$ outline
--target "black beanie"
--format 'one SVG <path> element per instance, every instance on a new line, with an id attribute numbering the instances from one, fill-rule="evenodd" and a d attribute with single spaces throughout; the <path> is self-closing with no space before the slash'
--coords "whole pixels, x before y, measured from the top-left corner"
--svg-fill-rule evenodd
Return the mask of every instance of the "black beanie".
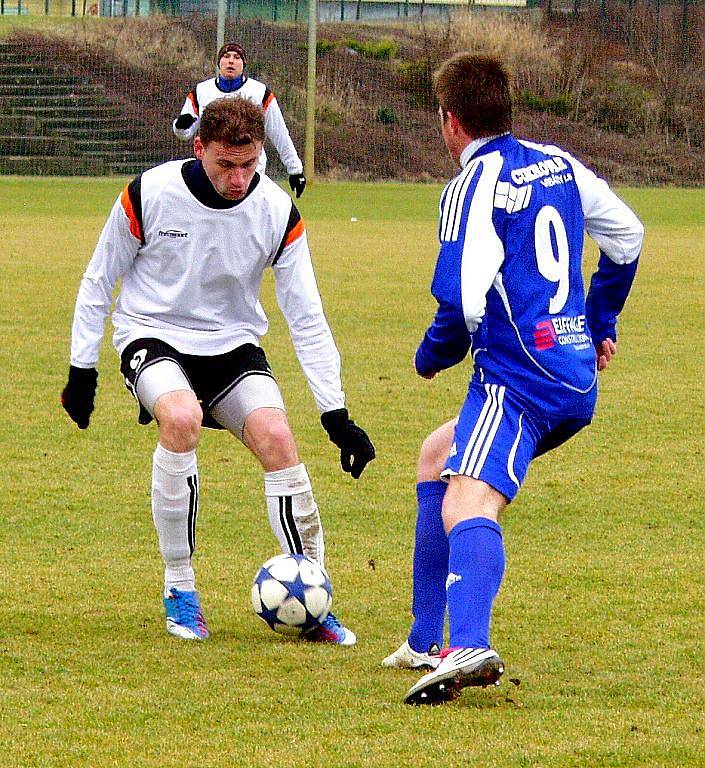
<path id="1" fill-rule="evenodd" d="M 240 56 L 243 62 L 243 65 L 246 65 L 247 61 L 245 50 L 240 44 L 232 42 L 224 44 L 220 49 L 217 55 L 216 63 L 219 67 L 221 58 L 228 52 L 233 51 L 237 52 Z"/>

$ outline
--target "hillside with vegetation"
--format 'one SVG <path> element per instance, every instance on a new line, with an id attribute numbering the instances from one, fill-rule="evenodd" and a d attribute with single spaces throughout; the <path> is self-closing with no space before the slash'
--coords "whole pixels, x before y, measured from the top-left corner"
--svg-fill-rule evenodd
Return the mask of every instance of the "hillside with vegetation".
<path id="1" fill-rule="evenodd" d="M 702 185 L 705 181 L 705 12 L 694 8 L 684 38 L 675 7 L 665 7 L 656 20 L 647 8 L 600 31 L 600 20 L 589 15 L 551 19 L 493 13 L 459 13 L 446 22 L 403 24 L 324 24 L 318 29 L 316 173 L 332 178 L 422 180 L 442 180 L 453 170 L 440 145 L 431 84 L 432 72 L 441 61 L 458 49 L 502 55 L 514 74 L 516 135 L 566 146 L 612 182 L 625 185 Z M 158 15 L 140 19 L 91 20 L 36 29 L 16 27 L 4 38 L 31 52 L 39 65 L 100 87 L 124 115 L 124 141 L 135 141 L 145 158 L 164 159 L 186 155 L 189 149 L 171 136 L 171 124 L 192 84 L 213 73 L 215 20 L 200 18 L 178 19 Z M 306 69 L 306 28 L 300 25 L 275 24 L 254 19 L 228 23 L 226 37 L 241 41 L 249 53 L 248 72 L 264 80 L 278 96 L 297 147 L 303 148 Z"/>

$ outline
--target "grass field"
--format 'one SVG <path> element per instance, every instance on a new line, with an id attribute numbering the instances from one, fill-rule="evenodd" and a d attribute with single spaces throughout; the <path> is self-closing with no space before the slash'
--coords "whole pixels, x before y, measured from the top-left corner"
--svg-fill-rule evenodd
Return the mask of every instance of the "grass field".
<path id="1" fill-rule="evenodd" d="M 339 470 L 337 452 L 325 437 L 266 280 L 264 300 L 272 325 L 264 346 L 278 376 L 327 527 L 328 563 L 334 579 L 336 612 L 360 637 L 355 649 L 313 647 L 278 638 L 252 614 L 248 586 L 258 566 L 277 549 L 264 515 L 261 472 L 239 443 L 220 432 L 204 434 L 200 450 L 201 498 L 196 569 L 212 640 L 196 645 L 176 641 L 163 631 L 161 567 L 149 510 L 149 478 L 155 431 L 136 425 L 134 405 L 118 375 L 116 354 L 107 339 L 102 352 L 97 408 L 89 431 L 79 432 L 62 411 L 57 398 L 66 377 L 73 302 L 83 269 L 121 182 L 114 179 L 0 179 L 3 242 L 0 260 L 0 350 L 6 413 L 0 432 L 3 460 L 0 586 L 0 764 L 6 768 L 103 766 L 323 766 L 674 767 L 705 765 L 703 461 L 705 324 L 705 192 L 694 190 L 624 190 L 624 195 L 647 224 L 647 239 L 637 283 L 621 323 L 619 356 L 601 380 L 601 399 L 594 425 L 561 449 L 533 464 L 523 493 L 503 518 L 508 568 L 494 616 L 493 639 L 508 667 L 500 689 L 466 691 L 457 703 L 442 708 L 412 709 L 400 702 L 415 675 L 381 669 L 378 662 L 404 638 L 409 621 L 415 458 L 422 435 L 454 413 L 463 397 L 469 368 L 460 365 L 429 384 L 411 374 L 410 359 L 434 307 L 428 289 L 436 251 L 437 186 L 315 184 L 302 199 L 326 310 L 341 350 L 349 408 L 377 443 L 378 457 L 357 484 Z"/>

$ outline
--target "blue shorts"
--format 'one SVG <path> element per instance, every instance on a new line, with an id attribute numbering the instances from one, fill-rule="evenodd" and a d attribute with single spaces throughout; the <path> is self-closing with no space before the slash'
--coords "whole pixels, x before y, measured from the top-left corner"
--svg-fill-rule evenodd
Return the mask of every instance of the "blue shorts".
<path id="1" fill-rule="evenodd" d="M 528 411 L 514 394 L 503 385 L 472 382 L 455 428 L 453 442 L 441 477 L 446 479 L 454 475 L 464 475 L 484 481 L 501 493 L 510 501 L 515 497 L 526 475 L 530 460 L 560 445 L 590 423 L 591 418 L 543 419 Z"/>

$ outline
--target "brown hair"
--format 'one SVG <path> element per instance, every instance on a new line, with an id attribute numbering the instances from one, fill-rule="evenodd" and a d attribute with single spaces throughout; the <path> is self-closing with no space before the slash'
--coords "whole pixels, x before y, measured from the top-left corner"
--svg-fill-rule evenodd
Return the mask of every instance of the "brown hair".
<path id="1" fill-rule="evenodd" d="M 256 142 L 264 142 L 265 137 L 264 120 L 264 114 L 261 107 L 241 98 L 221 98 L 215 100 L 207 105 L 201 117 L 199 135 L 204 146 L 214 141 L 233 146 L 242 146 Z"/>
<path id="2" fill-rule="evenodd" d="M 497 58 L 460 53 L 447 60 L 434 74 L 435 92 L 445 120 L 446 113 L 450 112 L 457 118 L 464 130 L 476 138 L 504 133 L 512 129 L 512 105 L 508 71 Z"/>

